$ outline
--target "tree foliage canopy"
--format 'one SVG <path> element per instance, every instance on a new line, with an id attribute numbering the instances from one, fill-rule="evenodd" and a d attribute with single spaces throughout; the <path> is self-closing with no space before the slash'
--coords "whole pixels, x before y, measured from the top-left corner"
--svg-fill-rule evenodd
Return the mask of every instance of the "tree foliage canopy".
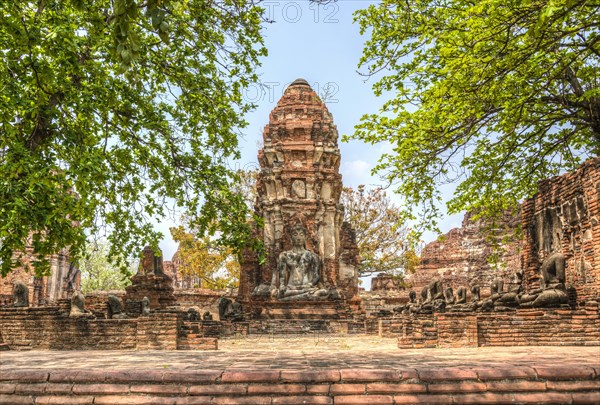
<path id="1" fill-rule="evenodd" d="M 252 107 L 242 99 L 243 88 L 256 79 L 254 69 L 265 52 L 260 31 L 262 11 L 251 1 L 235 0 L 202 1 L 69 0 L 7 1 L 0 2 L 0 215 L 0 250 L 1 274 L 7 274 L 16 263 L 12 254 L 30 244 L 38 258 L 35 271 L 40 274 L 50 268 L 44 257 L 68 245 L 74 258 L 82 253 L 87 233 L 94 233 L 104 226 L 109 232 L 111 258 L 125 257 L 149 243 L 156 247 L 159 237 L 149 220 L 164 218 L 170 205 L 184 208 L 196 228 L 209 234 L 221 229 L 221 244 L 240 247 L 248 237 L 245 205 L 241 197 L 230 190 L 232 174 L 225 163 L 238 155 L 238 130 L 246 125 L 242 115 Z"/>
<path id="2" fill-rule="evenodd" d="M 350 223 L 356 232 L 356 240 L 361 258 L 359 270 L 360 275 L 366 275 L 378 272 L 384 272 L 398 275 L 404 273 L 414 265 L 414 252 L 408 248 L 406 241 L 408 230 L 402 223 L 402 219 L 398 208 L 386 195 L 385 191 L 380 188 L 366 190 L 364 185 L 360 185 L 356 190 L 345 186 L 342 191 L 340 201 L 345 206 L 344 219 Z"/>
<path id="3" fill-rule="evenodd" d="M 196 287 L 219 290 L 228 287 L 237 287 L 239 283 L 240 271 L 240 265 L 236 255 L 230 247 L 219 246 L 207 236 L 197 238 L 192 232 L 187 232 L 183 226 L 179 226 L 170 229 L 173 238 L 179 245 L 174 261 L 176 261 L 182 277 L 190 279 L 196 279 L 200 281 Z"/>
<path id="4" fill-rule="evenodd" d="M 438 202 L 442 200 L 439 186 L 448 182 L 458 183 L 454 196 L 447 202 L 448 212 L 473 211 L 486 216 L 500 214 L 535 192 L 539 180 L 576 167 L 588 156 L 600 154 L 600 3 L 596 0 L 493 0 L 471 1 L 384 0 L 355 14 L 363 34 L 369 34 L 360 63 L 368 75 L 381 75 L 374 87 L 376 95 L 391 94 L 379 114 L 365 115 L 352 137 L 369 143 L 390 142 L 390 152 L 383 155 L 376 170 L 397 187 L 407 206 L 404 216 L 413 219 L 418 216 L 431 229 L 437 229 L 435 218 L 440 216 Z"/>
<path id="5" fill-rule="evenodd" d="M 131 284 L 130 276 L 135 273 L 134 266 L 138 263 L 130 257 L 125 259 L 129 264 L 129 273 L 122 272 L 109 262 L 109 244 L 105 241 L 100 240 L 86 244 L 86 254 L 83 259 L 79 261 L 79 267 L 81 274 L 81 291 L 85 294 L 96 291 L 120 290 L 124 290 L 126 286 Z"/>

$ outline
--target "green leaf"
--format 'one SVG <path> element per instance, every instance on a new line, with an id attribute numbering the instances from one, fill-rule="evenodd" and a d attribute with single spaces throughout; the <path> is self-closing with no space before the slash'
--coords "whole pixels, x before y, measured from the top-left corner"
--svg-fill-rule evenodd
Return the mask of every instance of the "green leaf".
<path id="1" fill-rule="evenodd" d="M 356 139 L 373 144 L 383 142 L 391 144 L 392 151 L 381 157 L 375 171 L 385 176 L 406 204 L 402 209 L 404 218 L 418 218 L 416 236 L 424 229 L 434 229 L 442 213 L 438 204 L 445 201 L 448 212 L 473 211 L 485 216 L 500 215 L 537 191 L 537 181 L 578 167 L 586 158 L 600 154 L 600 113 L 599 83 L 600 69 L 597 35 L 600 29 L 597 7 L 574 0 L 546 0 L 539 2 L 512 2 L 485 0 L 476 2 L 450 1 L 444 3 L 384 0 L 355 13 L 355 20 L 367 37 L 359 66 L 368 73 L 382 72 L 373 88 L 375 94 L 388 97 L 377 115 L 364 115 L 354 133 L 343 140 Z M 456 187 L 453 198 L 444 198 L 441 188 L 450 182 Z"/>
<path id="2" fill-rule="evenodd" d="M 109 255 L 124 272 L 128 269 L 127 259 L 148 244 L 156 246 L 161 237 L 152 224 L 155 217 L 163 220 L 174 204 L 206 232 L 220 230 L 220 242 L 235 251 L 253 243 L 246 217 L 247 209 L 233 190 L 233 175 L 225 162 L 238 154 L 238 130 L 247 124 L 242 115 L 252 107 L 240 97 L 256 77 L 253 71 L 264 52 L 260 23 L 262 11 L 251 3 L 227 2 L 216 4 L 198 0 L 179 2 L 147 1 L 145 14 L 139 12 L 136 0 L 71 1 L 52 2 L 52 7 L 31 7 L 21 2 L 0 2 L 0 47 L 0 129 L 0 259 L 2 276 L 19 264 L 13 259 L 30 247 L 38 275 L 49 271 L 48 257 L 66 247 L 75 261 L 81 258 L 89 235 L 106 234 L 110 247 Z M 225 47 L 225 37 L 236 53 L 219 52 Z M 177 46 L 167 46 L 171 38 Z"/>

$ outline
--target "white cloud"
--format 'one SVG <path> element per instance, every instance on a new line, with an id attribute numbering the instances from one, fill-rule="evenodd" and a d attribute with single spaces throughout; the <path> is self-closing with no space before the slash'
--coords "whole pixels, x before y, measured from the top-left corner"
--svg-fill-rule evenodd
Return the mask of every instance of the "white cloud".
<path id="1" fill-rule="evenodd" d="M 366 161 L 358 159 L 359 160 L 348 161 L 350 162 L 344 162 L 341 167 L 341 171 L 343 178 L 343 182 L 345 186 L 356 187 L 360 184 L 372 184 L 374 179 L 371 174 L 372 165 Z"/>

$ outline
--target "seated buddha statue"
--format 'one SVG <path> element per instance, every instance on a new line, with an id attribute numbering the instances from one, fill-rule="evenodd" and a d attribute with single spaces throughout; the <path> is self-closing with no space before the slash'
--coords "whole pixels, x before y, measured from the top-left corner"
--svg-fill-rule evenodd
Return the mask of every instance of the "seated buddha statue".
<path id="1" fill-rule="evenodd" d="M 568 296 L 565 285 L 565 267 L 566 263 L 564 255 L 559 252 L 553 252 L 542 263 L 540 268 L 541 276 L 540 287 L 520 296 L 520 301 L 521 307 L 554 307 L 566 304 L 568 303 Z"/>
<path id="2" fill-rule="evenodd" d="M 304 228 L 300 223 L 291 228 L 289 235 L 292 243 L 292 248 L 281 253 L 278 258 L 276 271 L 274 271 L 271 286 L 271 295 L 281 300 L 302 300 L 321 299 L 325 298 L 330 294 L 328 290 L 319 287 L 320 277 L 320 259 L 316 254 L 306 248 L 306 232 Z"/>

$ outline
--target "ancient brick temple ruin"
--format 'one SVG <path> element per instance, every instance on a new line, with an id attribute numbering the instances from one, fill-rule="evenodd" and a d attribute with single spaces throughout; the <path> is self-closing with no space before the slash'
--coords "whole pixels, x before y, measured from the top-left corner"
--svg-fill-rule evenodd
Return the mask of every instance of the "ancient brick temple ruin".
<path id="1" fill-rule="evenodd" d="M 220 337 L 257 334 L 323 333 L 368 334 L 397 338 L 398 348 L 465 346 L 554 345 L 600 345 L 600 158 L 590 159 L 576 171 L 541 182 L 538 193 L 523 203 L 519 213 L 508 214 L 497 224 L 476 220 L 468 213 L 461 227 L 425 247 L 417 272 L 400 283 L 387 275 L 374 278 L 374 291 L 358 293 L 357 270 L 359 257 L 352 227 L 343 221 L 343 207 L 338 203 L 342 186 L 337 132 L 330 113 L 306 81 L 299 79 L 291 84 L 277 104 L 264 131 L 264 147 L 259 153 L 260 170 L 256 211 L 264 219 L 264 227 L 255 230 L 266 246 L 266 261 L 260 262 L 256 252 L 244 251 L 238 296 L 224 292 L 178 291 L 172 287 L 175 281 L 166 273 L 176 274 L 177 258 L 167 265 L 149 247 L 144 250 L 140 269 L 125 292 L 112 292 L 87 296 L 62 290 L 56 300 L 41 306 L 31 300 L 26 283 L 19 283 L 10 300 L 0 303 L 0 342 L 12 349 L 216 349 Z M 494 250 L 486 232 L 492 226 L 503 248 L 494 265 L 487 260 Z M 51 280 L 68 280 L 65 262 Z M 520 224 L 522 239 L 511 236 Z"/>
<path id="2" fill-rule="evenodd" d="M 173 280 L 164 272 L 162 254 L 158 255 L 148 246 L 143 251 L 137 274 L 131 278 L 132 284 L 126 288 L 125 301 L 140 302 L 146 297 L 149 301 L 149 307 L 152 309 L 165 308 L 176 304 L 176 300 L 174 295 Z"/>
<path id="3" fill-rule="evenodd" d="M 7 305 L 12 303 L 12 296 L 16 283 L 24 283 L 28 288 L 30 306 L 38 306 L 56 302 L 60 299 L 68 298 L 73 291 L 79 290 L 80 286 L 80 273 L 78 267 L 71 263 L 68 250 L 64 249 L 57 254 L 50 256 L 48 259 L 50 263 L 50 276 L 35 277 L 31 263 L 33 255 L 32 248 L 28 247 L 23 254 L 22 260 L 24 265 L 15 269 L 5 277 L 0 278 L 0 305 Z"/>
<path id="4" fill-rule="evenodd" d="M 288 87 L 272 112 L 263 133 L 264 146 L 258 155 L 261 170 L 258 177 L 256 211 L 265 220 L 262 235 L 266 250 L 266 262 L 260 266 L 251 253 L 246 255 L 240 281 L 239 300 L 258 317 L 279 318 L 339 317 L 357 293 L 357 275 L 358 253 L 351 226 L 343 221 L 343 208 L 339 202 L 343 179 L 339 173 L 340 155 L 337 143 L 338 133 L 331 114 L 318 96 L 304 79 L 298 79 Z M 294 246 L 296 238 L 302 239 Z"/>
<path id="5" fill-rule="evenodd" d="M 475 285 L 482 287 L 490 285 L 495 278 L 500 277 L 508 281 L 516 270 L 521 269 L 521 242 L 515 234 L 521 222 L 521 214 L 520 210 L 514 213 L 507 211 L 502 218 L 496 221 L 487 221 L 482 219 L 474 220 L 471 212 L 465 215 L 460 228 L 453 229 L 438 239 L 426 245 L 421 253 L 421 260 L 414 274 L 407 275 L 407 280 L 413 289 L 420 290 L 425 287 L 434 279 L 443 279 L 445 287 L 451 287 L 455 291 L 461 286 L 469 288 Z M 496 261 L 490 262 L 489 258 L 495 256 Z M 488 295 L 484 289 L 483 296 Z"/>
<path id="6" fill-rule="evenodd" d="M 537 193 L 522 204 L 519 216 L 507 215 L 496 226 L 496 235 L 503 248 L 495 267 L 485 261 L 491 252 L 489 240 L 485 238 L 487 225 L 466 215 L 462 228 L 452 230 L 445 237 L 426 246 L 417 272 L 408 279 L 413 289 L 399 292 L 393 297 L 384 296 L 378 312 L 370 311 L 379 318 L 376 328 L 382 336 L 399 336 L 399 347 L 535 345 L 600 345 L 600 163 L 600 158 L 591 158 L 576 171 L 540 182 Z M 520 240 L 510 236 L 520 222 L 523 236 Z M 398 306 L 402 297 L 406 299 Z"/>
<path id="7" fill-rule="evenodd" d="M 537 194 L 523 203 L 523 260 L 524 284 L 527 289 L 539 288 L 541 279 L 540 266 L 553 252 L 560 252 L 565 258 L 565 276 L 570 295 L 570 300 L 573 305 L 582 304 L 587 301 L 600 300 L 600 157 L 589 160 L 576 171 L 540 182 Z"/>

